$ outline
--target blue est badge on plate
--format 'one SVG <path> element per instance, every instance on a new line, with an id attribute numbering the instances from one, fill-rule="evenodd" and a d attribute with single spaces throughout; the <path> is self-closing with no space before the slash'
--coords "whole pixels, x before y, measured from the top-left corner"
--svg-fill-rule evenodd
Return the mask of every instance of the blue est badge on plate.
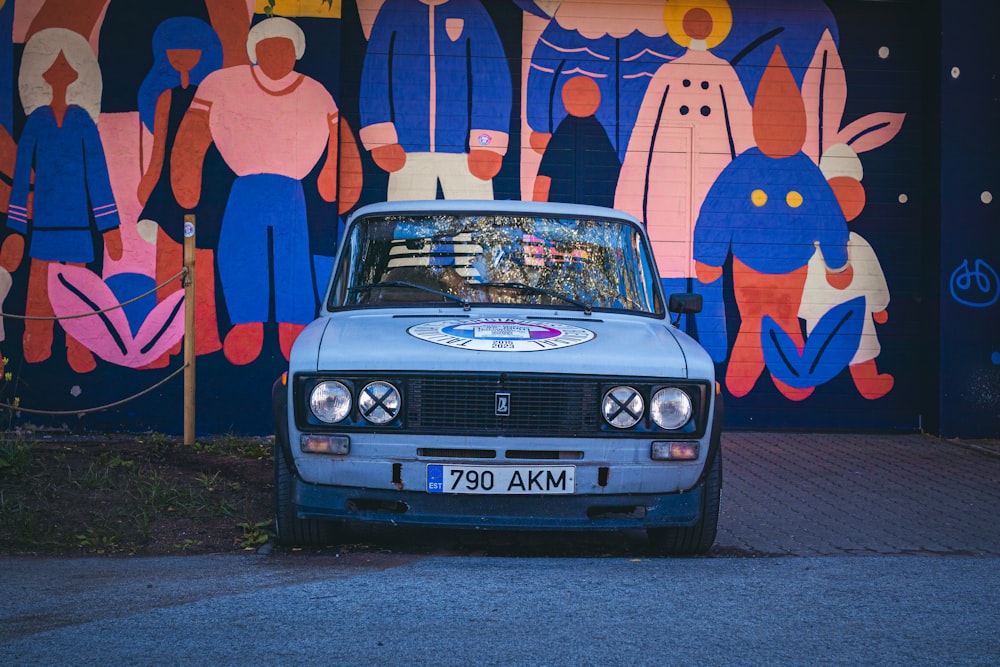
<path id="1" fill-rule="evenodd" d="M 431 493 L 442 493 L 444 488 L 443 477 L 443 465 L 433 464 L 427 466 L 427 491 Z"/>

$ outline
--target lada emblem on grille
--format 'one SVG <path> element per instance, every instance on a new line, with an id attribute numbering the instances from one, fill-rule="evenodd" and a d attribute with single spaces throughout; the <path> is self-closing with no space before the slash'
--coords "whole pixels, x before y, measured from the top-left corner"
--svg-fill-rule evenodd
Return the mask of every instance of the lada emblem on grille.
<path id="1" fill-rule="evenodd" d="M 510 393 L 504 392 L 497 392 L 495 395 L 495 414 L 498 416 L 510 416 Z"/>

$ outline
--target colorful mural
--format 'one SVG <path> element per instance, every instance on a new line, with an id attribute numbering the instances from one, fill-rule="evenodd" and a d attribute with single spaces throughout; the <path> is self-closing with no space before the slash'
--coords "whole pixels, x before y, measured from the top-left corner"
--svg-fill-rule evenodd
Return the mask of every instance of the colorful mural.
<path id="1" fill-rule="evenodd" d="M 25 315 L 37 318 L 51 318 L 56 295 L 49 292 L 59 265 L 83 265 L 96 261 L 95 243 L 106 245 L 110 258 L 121 259 L 122 247 L 118 209 L 110 185 L 102 141 L 96 124 L 102 87 L 101 74 L 95 54 L 81 34 L 62 28 L 47 28 L 34 33 L 25 46 L 19 77 L 20 98 L 27 120 L 19 137 L 14 177 L 7 217 L 8 234 L 0 251 L 0 262 L 8 272 L 15 273 L 27 252 L 29 263 Z M 44 362 L 52 353 L 54 322 L 50 319 L 31 319 L 26 322 L 22 349 L 26 363 Z M 78 373 L 93 371 L 97 363 L 84 342 L 67 335 L 67 362 Z"/>
<path id="2" fill-rule="evenodd" d="M 493 199 L 492 178 L 498 173 L 508 146 L 512 88 L 508 65 L 495 27 L 479 0 L 386 0 L 379 10 L 371 30 L 362 72 L 360 139 L 377 165 L 389 174 L 386 200 L 434 199 L 439 185 L 445 198 Z"/>
<path id="3" fill-rule="evenodd" d="M 263 325 L 268 319 L 272 290 L 281 350 L 286 359 L 297 334 L 315 316 L 316 306 L 305 204 L 301 181 L 323 157 L 324 161 L 317 185 L 325 201 L 337 200 L 338 108 L 329 92 L 318 82 L 293 68 L 305 49 L 305 35 L 294 21 L 272 16 L 251 28 L 246 44 L 251 64 L 222 69 L 206 76 L 178 128 L 176 144 L 171 157 L 171 184 L 180 206 L 192 210 L 201 200 L 202 165 L 208 146 L 214 142 L 235 176 L 219 229 L 217 265 L 232 327 L 224 341 L 225 357 L 241 366 L 256 360 L 263 346 Z"/>
<path id="4" fill-rule="evenodd" d="M 200 399 L 212 407 L 204 429 L 267 432 L 267 394 L 299 331 L 316 313 L 345 215 L 360 204 L 389 199 L 520 197 L 615 206 L 646 224 L 666 290 L 701 292 L 706 308 L 681 323 L 716 360 L 734 426 L 846 426 L 899 429 L 917 427 L 927 395 L 916 390 L 925 343 L 914 331 L 921 319 L 921 248 L 934 241 L 923 217 L 929 120 L 918 44 L 931 17 L 902 5 L 872 7 L 838 0 L 660 0 L 629 4 L 596 0 L 161 0 L 18 0 L 0 4 L 1 70 L 14 73 L 0 88 L 0 202 L 7 214 L 0 251 L 0 301 L 4 312 L 43 319 L 4 320 L 0 344 L 12 377 L 5 393 L 59 411 L 103 403 L 153 383 L 178 364 L 183 328 L 182 252 L 184 215 L 196 216 L 196 328 Z M 953 302 L 976 312 L 996 309 L 998 259 L 983 248 L 942 266 Z M 89 418 L 89 422 L 175 431 L 179 388 L 168 386 L 143 402 Z M 90 310 L 100 315 L 54 320 Z"/>
<path id="5" fill-rule="evenodd" d="M 941 432 L 963 434 L 972 431 L 996 438 L 1000 430 L 1000 244 L 997 207 L 998 180 L 1000 176 L 1000 128 L 991 120 L 1000 114 L 1000 80 L 993 26 L 1000 20 L 1000 4 L 984 3 L 975 7 L 975 20 L 963 34 L 963 7 L 942 4 L 942 66 L 939 73 L 942 92 L 940 173 L 941 191 L 941 221 L 947 232 L 941 234 L 941 243 L 934 247 L 937 273 L 932 282 L 940 294 Z"/>

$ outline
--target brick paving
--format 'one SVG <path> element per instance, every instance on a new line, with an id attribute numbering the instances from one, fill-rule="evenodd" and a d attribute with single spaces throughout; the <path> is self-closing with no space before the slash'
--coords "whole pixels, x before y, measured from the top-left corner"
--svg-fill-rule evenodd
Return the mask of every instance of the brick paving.
<path id="1" fill-rule="evenodd" d="M 811 434 L 731 432 L 724 434 L 724 486 L 719 532 L 714 551 L 720 555 L 799 556 L 856 554 L 1000 555 L 1000 446 L 997 442 L 963 443 L 921 435 Z"/>

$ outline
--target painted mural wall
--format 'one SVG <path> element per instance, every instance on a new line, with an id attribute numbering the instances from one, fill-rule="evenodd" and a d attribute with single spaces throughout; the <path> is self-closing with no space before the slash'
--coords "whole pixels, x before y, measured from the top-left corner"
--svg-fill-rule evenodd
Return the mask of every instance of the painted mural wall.
<path id="1" fill-rule="evenodd" d="M 1000 117 L 1000 62 L 995 45 L 989 57 L 984 57 L 983 46 L 994 44 L 993 27 L 1000 24 L 1000 5 L 990 2 L 978 8 L 973 22 L 961 6 L 943 4 L 942 68 L 939 74 L 942 88 L 942 133 L 941 174 L 942 220 L 954 221 L 959 233 L 943 233 L 940 249 L 940 273 L 936 282 L 941 295 L 941 366 L 943 370 L 941 381 L 941 432 L 949 434 L 968 432 L 968 424 L 975 424 L 978 435 L 1000 435 L 1000 229 L 997 195 L 1000 188 L 1000 128 L 995 120 Z"/>
<path id="2" fill-rule="evenodd" d="M 144 391 L 179 368 L 183 329 L 182 252 L 185 214 L 195 214 L 199 432 L 270 432 L 269 395 L 295 337 L 316 311 L 345 217 L 361 204 L 386 200 L 441 198 L 530 199 L 616 206 L 647 225 L 665 288 L 704 294 L 705 311 L 682 322 L 717 361 L 732 427 L 916 429 L 938 396 L 927 384 L 927 267 L 917 260 L 935 245 L 934 190 L 927 188 L 931 91 L 927 85 L 924 3 L 794 0 L 647 0 L 631 3 L 582 0 L 9 0 L 0 4 L 0 28 L 4 29 L 0 116 L 0 201 L 7 213 L 0 259 L 3 312 L 35 319 L 4 318 L 2 401 L 66 414 L 54 416 L 20 412 L 14 421 L 176 432 L 181 428 L 182 386 L 178 378 L 106 411 L 79 413 Z M 51 320 L 98 309 L 101 316 Z"/>

